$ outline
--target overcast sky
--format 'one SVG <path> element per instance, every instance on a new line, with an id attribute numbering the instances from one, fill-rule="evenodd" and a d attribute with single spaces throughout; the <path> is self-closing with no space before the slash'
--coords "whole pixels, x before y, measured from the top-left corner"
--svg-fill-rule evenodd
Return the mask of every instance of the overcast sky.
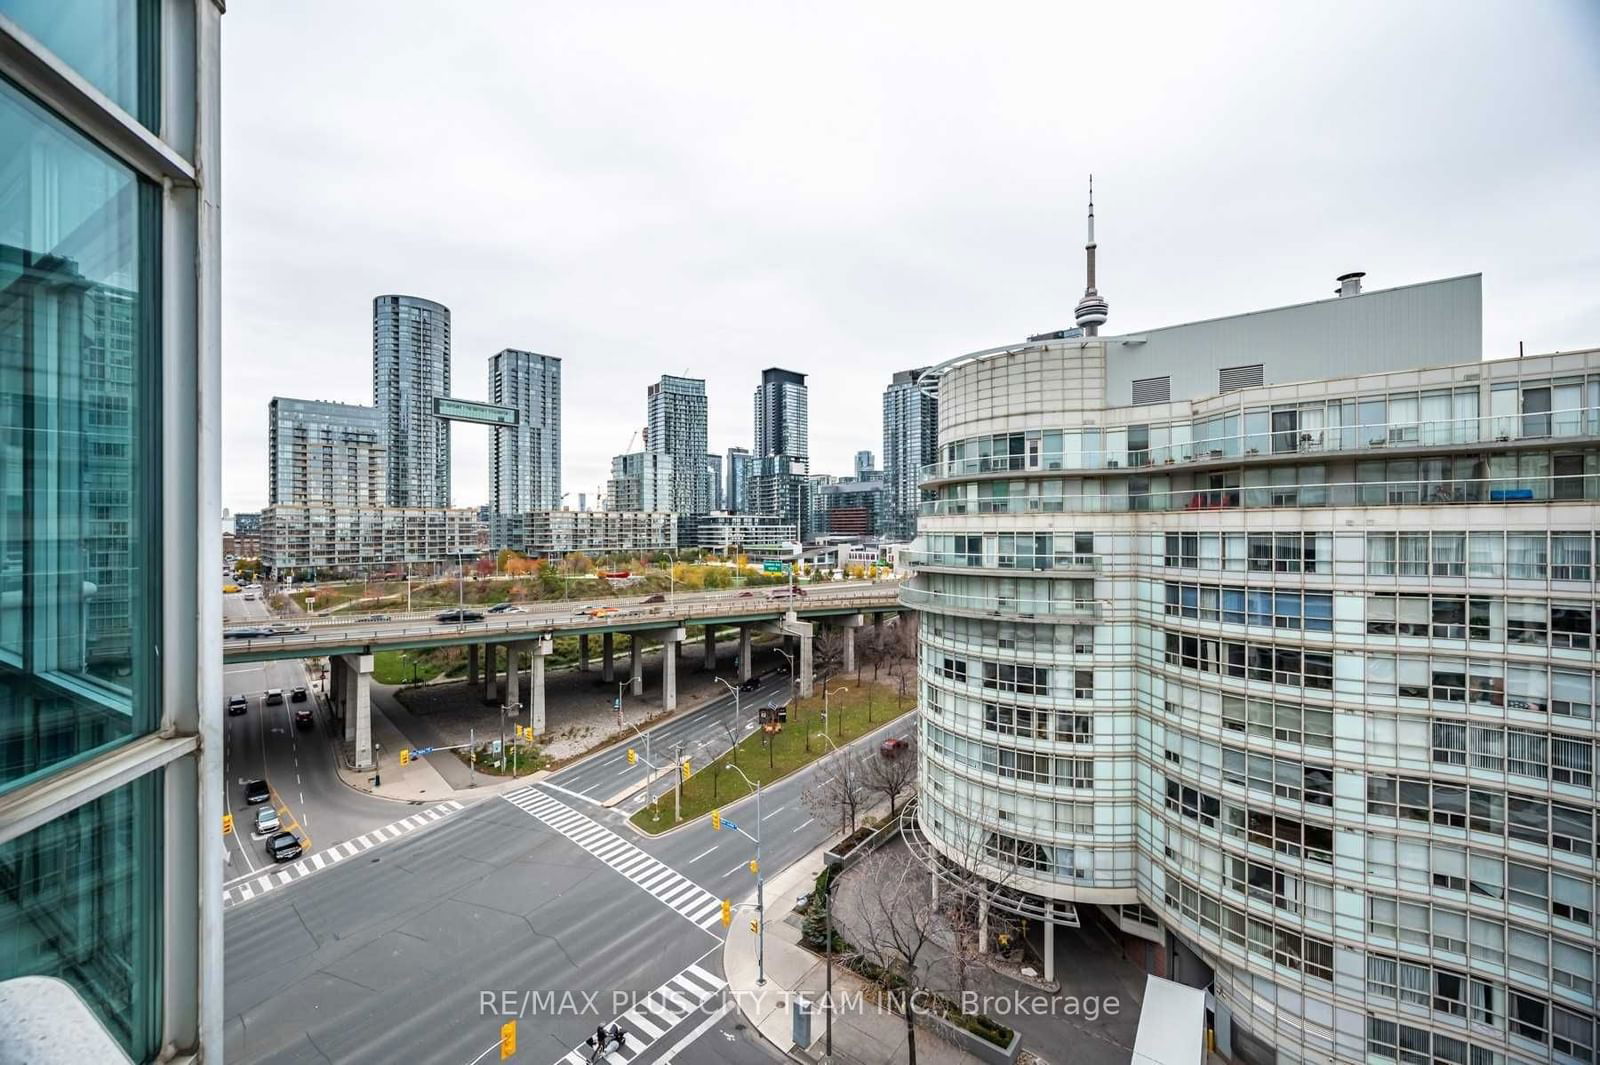
<path id="1" fill-rule="evenodd" d="M 272 394 L 371 403 L 371 297 L 387 292 L 427 296 L 452 308 L 454 394 L 484 399 L 489 355 L 512 346 L 563 358 L 563 490 L 593 494 L 645 418 L 645 386 L 664 372 L 707 378 L 711 451 L 752 444 L 751 396 L 764 366 L 809 374 L 812 472 L 848 473 L 856 449 L 881 450 L 881 393 L 893 372 L 1067 325 L 1083 288 L 1085 174 L 1095 173 L 1100 282 L 1115 333 L 1330 296 L 1337 273 L 1364 268 L 1369 289 L 1482 271 L 1486 356 L 1600 346 L 1600 9 L 1591 3 L 1095 4 L 604 3 L 233 0 L 224 21 L 224 503 L 237 511 L 266 504 L 266 405 Z M 487 429 L 454 427 L 453 496 L 458 506 L 487 502 Z"/>

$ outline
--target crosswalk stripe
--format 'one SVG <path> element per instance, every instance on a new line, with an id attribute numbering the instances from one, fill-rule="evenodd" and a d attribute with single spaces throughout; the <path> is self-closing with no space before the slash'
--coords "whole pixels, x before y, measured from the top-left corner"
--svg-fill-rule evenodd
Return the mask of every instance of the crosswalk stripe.
<path id="1" fill-rule="evenodd" d="M 644 1020 L 642 1016 L 636 1009 L 623 1016 L 622 1020 L 646 1035 L 651 1041 L 657 1038 L 668 1029 L 658 1027 Z"/>
<path id="2" fill-rule="evenodd" d="M 726 981 L 705 970 L 697 965 L 692 963 L 683 971 L 712 988 L 713 992 L 718 991 L 727 986 Z"/>

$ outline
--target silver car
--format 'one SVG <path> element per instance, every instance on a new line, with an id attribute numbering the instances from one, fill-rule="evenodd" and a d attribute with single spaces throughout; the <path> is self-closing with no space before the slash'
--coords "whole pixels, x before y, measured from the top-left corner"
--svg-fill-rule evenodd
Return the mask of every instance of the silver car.
<path id="1" fill-rule="evenodd" d="M 268 835 L 278 832 L 281 828 L 279 815 L 276 809 L 269 804 L 258 808 L 255 817 L 255 833 L 259 835 Z"/>

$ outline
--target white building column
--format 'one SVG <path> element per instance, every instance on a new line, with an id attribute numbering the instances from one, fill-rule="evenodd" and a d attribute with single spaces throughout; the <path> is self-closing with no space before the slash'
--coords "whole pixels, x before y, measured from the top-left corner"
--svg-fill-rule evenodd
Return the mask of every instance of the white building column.
<path id="1" fill-rule="evenodd" d="M 752 675 L 753 659 L 751 636 L 751 626 L 748 622 L 739 626 L 738 677 L 741 683 L 750 679 Z"/>
<path id="2" fill-rule="evenodd" d="M 1048 904 L 1047 912 L 1043 930 L 1044 938 L 1044 978 L 1047 983 L 1055 983 L 1055 965 L 1054 932 L 1056 921 L 1056 905 L 1052 899 Z"/>
<path id="3" fill-rule="evenodd" d="M 590 652 L 589 645 L 589 638 L 587 634 L 580 634 L 578 638 L 578 668 L 580 672 L 585 672 L 589 671 Z"/>
<path id="4" fill-rule="evenodd" d="M 715 672 L 716 666 L 715 629 L 714 625 L 708 624 L 703 628 L 704 652 L 703 669 L 707 672 Z"/>
<path id="5" fill-rule="evenodd" d="M 988 934 L 989 916 L 989 908 L 987 890 L 980 892 L 978 904 L 979 908 L 979 920 L 978 933 L 979 937 L 978 952 L 981 955 L 989 953 L 989 938 Z"/>
<path id="6" fill-rule="evenodd" d="M 608 631 L 602 634 L 602 658 L 601 669 L 603 682 L 614 683 L 614 633 Z"/>
<path id="7" fill-rule="evenodd" d="M 643 692 L 643 677 L 641 647 L 642 633 L 635 632 L 630 634 L 630 691 L 633 696 L 641 696 Z"/>

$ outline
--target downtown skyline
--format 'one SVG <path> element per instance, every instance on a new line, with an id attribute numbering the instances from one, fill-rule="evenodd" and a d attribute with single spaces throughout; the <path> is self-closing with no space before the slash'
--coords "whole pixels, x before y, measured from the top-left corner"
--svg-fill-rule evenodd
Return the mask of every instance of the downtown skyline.
<path id="1" fill-rule="evenodd" d="M 977 26 L 924 11 L 914 41 L 890 15 L 861 20 L 851 41 L 829 35 L 829 22 L 743 9 L 711 20 L 635 11 L 636 32 L 616 35 L 602 13 L 483 8 L 442 21 L 397 3 L 376 23 L 359 4 L 343 10 L 293 2 L 230 11 L 225 79 L 232 131 L 224 146 L 230 229 L 224 242 L 224 503 L 245 511 L 265 503 L 265 400 L 274 393 L 363 404 L 370 397 L 370 299 L 381 292 L 417 293 L 452 308 L 456 396 L 485 400 L 483 365 L 506 346 L 560 355 L 564 369 L 563 489 L 593 495 L 644 415 L 645 386 L 666 374 L 706 378 L 710 453 L 751 444 L 749 394 L 766 365 L 807 373 L 812 392 L 811 469 L 845 476 L 855 451 L 878 446 L 881 394 L 894 372 L 1069 325 L 1081 290 L 1083 180 L 1095 173 L 1101 286 L 1112 304 L 1111 331 L 1130 331 L 1325 296 L 1333 275 L 1365 269 L 1369 288 L 1483 270 L 1485 355 L 1575 349 L 1600 333 L 1596 217 L 1577 210 L 1597 157 L 1593 139 L 1570 136 L 1598 108 L 1594 15 L 1577 9 L 1493 10 L 1454 20 L 1441 7 L 1360 5 L 1290 18 L 1287 12 L 1175 11 L 1159 36 L 1114 11 L 1002 16 Z M 451 477 L 457 503 L 487 502 L 488 433 L 454 431 Z M 1047 64 L 970 63 L 1040 37 L 1074 41 L 1079 75 L 1063 81 Z M 735 100 L 722 87 L 756 61 L 735 45 L 750 34 L 791 40 Z M 396 143 L 370 117 L 393 109 L 410 115 L 420 136 Z M 295 82 L 264 93 L 286 48 L 298 56 Z M 474 73 L 443 80 L 437 49 L 461 56 Z M 531 61 L 567 91 L 540 95 L 524 74 Z M 817 62 L 836 71 L 823 93 L 800 89 Z M 1415 54 L 1427 40 L 1430 77 L 1417 85 Z M 1284 58 L 1311 52 L 1327 61 L 1302 67 Z M 352 61 L 370 70 L 358 85 L 346 76 Z"/>

